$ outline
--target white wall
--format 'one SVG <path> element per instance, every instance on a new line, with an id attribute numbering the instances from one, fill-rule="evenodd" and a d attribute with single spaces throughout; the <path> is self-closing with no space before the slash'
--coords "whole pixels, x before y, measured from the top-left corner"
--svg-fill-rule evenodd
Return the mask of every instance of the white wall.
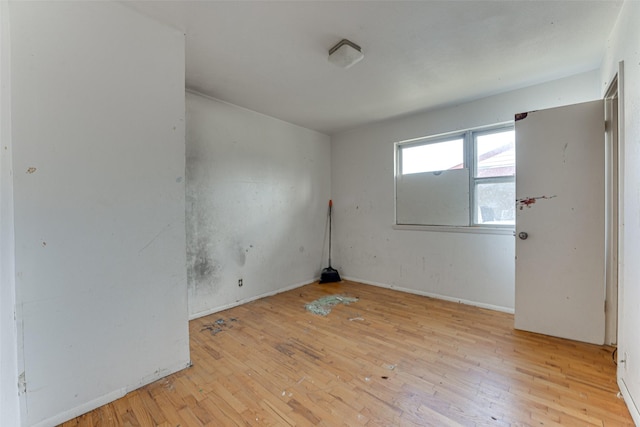
<path id="1" fill-rule="evenodd" d="M 187 93 L 187 253 L 189 285 L 189 311 L 191 317 L 197 317 L 266 295 L 311 282 L 318 278 L 326 256 L 327 205 L 330 194 L 330 142 L 328 136 L 283 122 L 279 120 L 195 94 Z M 238 287 L 238 280 L 242 278 L 244 286 Z"/>
<path id="2" fill-rule="evenodd" d="M 615 28 L 610 37 L 602 68 L 602 81 L 601 88 L 606 89 L 618 70 L 618 63 L 624 60 L 624 75 L 618 83 L 622 89 L 623 104 L 621 137 L 622 205 L 621 237 L 619 259 L 619 312 L 618 335 L 618 373 L 619 383 L 636 424 L 640 425 L 640 415 L 639 408 L 633 405 L 633 401 L 640 402 L 640 326 L 640 265 L 637 261 L 640 255 L 640 56 L 640 2 L 626 1 L 622 8 Z"/>
<path id="3" fill-rule="evenodd" d="M 452 131 L 510 121 L 515 113 L 587 101 L 599 98 L 599 73 L 595 71 L 443 109 L 385 121 L 342 133 L 332 138 L 332 194 L 335 210 L 335 248 L 334 263 L 344 277 L 428 295 L 433 295 L 512 312 L 514 305 L 514 256 L 515 244 L 513 235 L 475 234 L 433 231 L 393 230 L 394 218 L 394 142 Z"/>
<path id="4" fill-rule="evenodd" d="M 16 285 L 20 334 L 20 371 L 26 383 L 21 399 L 23 425 L 54 425 L 118 397 L 132 389 L 184 367 L 189 363 L 186 275 L 185 212 L 184 34 L 156 23 L 119 4 L 107 2 L 10 2 L 13 166 Z"/>
<path id="5" fill-rule="evenodd" d="M 15 281 L 14 266 L 15 260 L 13 222 L 13 188 L 11 156 L 12 148 L 10 126 L 11 91 L 10 66 L 9 18 L 8 2 L 0 0 L 0 158 L 0 237 L 0 305 L 0 418 L 3 425 L 12 426 L 20 424 L 20 418 L 18 394 L 17 329 L 14 317 L 15 297 Z"/>

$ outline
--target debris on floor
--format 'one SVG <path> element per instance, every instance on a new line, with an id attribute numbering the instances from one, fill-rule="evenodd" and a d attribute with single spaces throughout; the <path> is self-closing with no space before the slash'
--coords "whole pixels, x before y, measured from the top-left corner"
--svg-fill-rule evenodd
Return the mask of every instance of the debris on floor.
<path id="1" fill-rule="evenodd" d="M 230 318 L 227 320 L 220 318 L 211 323 L 204 324 L 201 330 L 202 331 L 208 330 L 214 336 L 221 332 L 225 329 L 229 329 L 233 328 L 233 325 L 230 325 L 229 322 L 237 322 L 237 318 Z"/>
<path id="2" fill-rule="evenodd" d="M 175 387 L 173 383 L 169 378 L 166 378 L 162 380 L 162 383 L 161 383 L 164 388 L 169 391 L 173 391 Z"/>
<path id="3" fill-rule="evenodd" d="M 341 295 L 332 295 L 323 297 L 305 305 L 306 310 L 318 315 L 326 316 L 331 312 L 331 308 L 339 304 L 343 304 L 347 305 L 358 301 L 358 298 L 348 297 Z"/>

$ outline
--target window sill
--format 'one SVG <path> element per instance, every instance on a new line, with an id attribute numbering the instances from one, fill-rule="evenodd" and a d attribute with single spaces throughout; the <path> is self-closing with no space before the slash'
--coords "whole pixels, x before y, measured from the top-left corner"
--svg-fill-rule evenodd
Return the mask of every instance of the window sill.
<path id="1" fill-rule="evenodd" d="M 461 233 L 478 234 L 483 234 L 506 235 L 515 236 L 515 229 L 510 227 L 473 226 L 439 226 L 417 225 L 403 225 L 395 224 L 391 226 L 395 230 L 420 231 L 441 232 Z"/>

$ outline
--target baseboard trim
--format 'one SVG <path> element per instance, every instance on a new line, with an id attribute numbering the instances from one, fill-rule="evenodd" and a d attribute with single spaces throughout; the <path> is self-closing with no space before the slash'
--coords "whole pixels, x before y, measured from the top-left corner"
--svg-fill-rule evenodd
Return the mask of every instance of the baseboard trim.
<path id="1" fill-rule="evenodd" d="M 51 427 L 56 426 L 81 415 L 91 411 L 99 407 L 109 403 L 122 397 L 126 394 L 126 388 L 123 388 L 113 391 L 98 398 L 85 403 L 72 409 L 65 411 L 54 416 L 39 422 L 33 425 L 35 427 Z"/>
<path id="2" fill-rule="evenodd" d="M 184 362 L 169 368 L 157 371 L 153 374 L 142 379 L 134 385 L 120 388 L 83 404 L 69 410 L 60 413 L 54 416 L 34 424 L 33 427 L 54 427 L 114 401 L 124 396 L 128 393 L 160 379 L 191 366 L 191 362 Z"/>
<path id="3" fill-rule="evenodd" d="M 618 375 L 617 382 L 620 390 L 630 414 L 634 422 L 638 426 L 640 426 L 640 411 L 636 405 L 634 400 L 631 395 L 622 377 Z M 617 369 L 621 369 L 619 365 Z"/>
<path id="4" fill-rule="evenodd" d="M 477 307 L 491 310 L 513 314 L 515 312 L 513 308 L 494 305 L 458 298 L 412 289 L 376 282 L 361 279 L 353 277 L 346 277 L 345 275 L 344 279 L 365 284 L 404 292 L 438 299 Z"/>
<path id="5" fill-rule="evenodd" d="M 140 379 L 137 383 L 126 388 L 126 393 L 130 392 L 145 386 L 160 379 L 182 370 L 188 368 L 193 365 L 190 360 L 189 361 L 183 362 L 168 368 L 155 371 L 153 374 L 147 376 Z"/>
<path id="6" fill-rule="evenodd" d="M 295 289 L 319 281 L 319 276 L 311 280 L 290 285 L 289 286 L 265 293 L 236 301 L 235 302 L 216 307 L 189 315 L 189 320 L 192 320 L 203 317 L 241 305 L 263 298 L 275 295 Z"/>

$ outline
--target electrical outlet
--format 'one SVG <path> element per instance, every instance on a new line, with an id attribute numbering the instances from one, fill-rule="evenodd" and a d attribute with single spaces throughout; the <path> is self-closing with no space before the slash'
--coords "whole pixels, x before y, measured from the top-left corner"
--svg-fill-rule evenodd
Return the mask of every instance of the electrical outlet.
<path id="1" fill-rule="evenodd" d="M 238 282 L 238 286 L 241 287 L 243 286 L 243 279 L 239 279 Z"/>

